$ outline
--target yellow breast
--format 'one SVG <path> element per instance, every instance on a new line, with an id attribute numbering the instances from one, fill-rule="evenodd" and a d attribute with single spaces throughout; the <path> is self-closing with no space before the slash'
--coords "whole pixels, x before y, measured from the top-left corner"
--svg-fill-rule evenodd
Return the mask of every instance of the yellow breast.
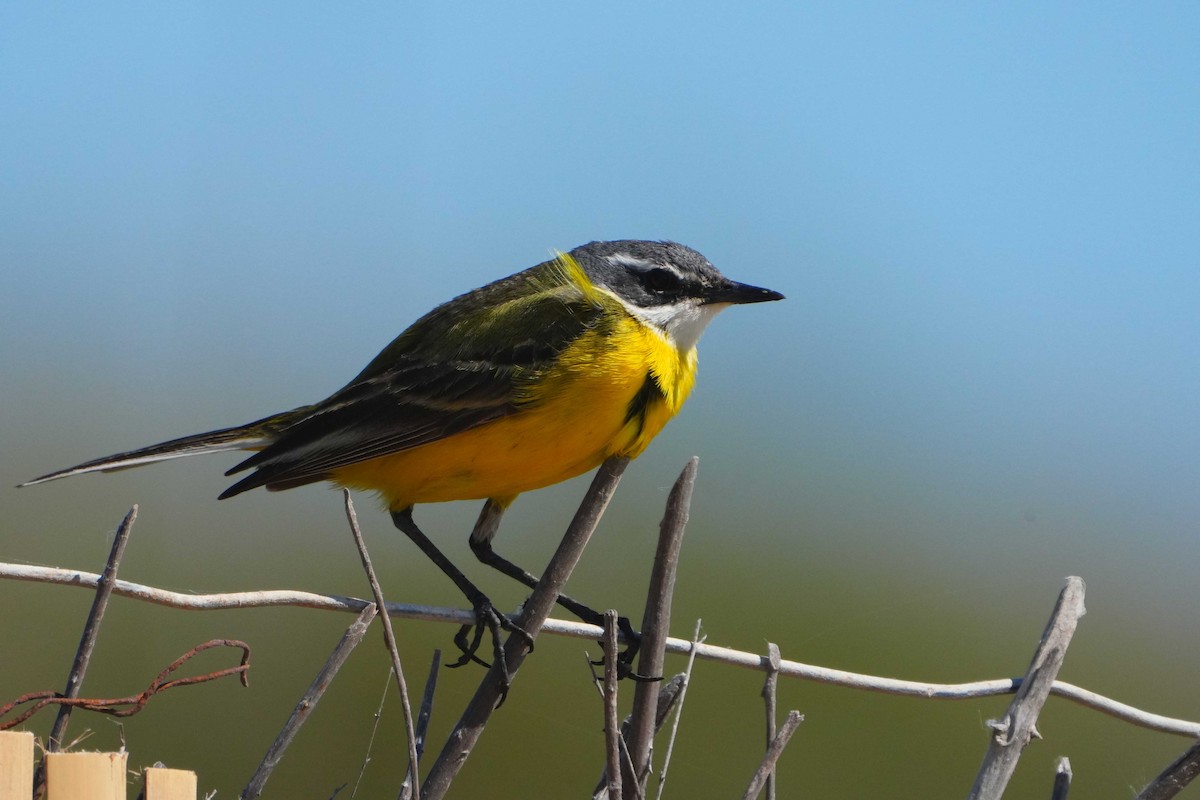
<path id="1" fill-rule="evenodd" d="M 514 414 L 420 447 L 341 468 L 333 476 L 334 481 L 347 487 L 378 492 L 391 509 L 397 510 L 419 503 L 490 498 L 505 505 L 522 492 L 553 484 L 591 470 L 612 454 L 636 457 L 682 406 L 693 385 L 696 371 L 696 349 L 681 353 L 667 338 L 621 310 L 603 330 L 590 331 L 577 339 L 558 358 L 553 369 L 519 398 L 521 409 Z M 647 379 L 655 382 L 648 392 Z"/>

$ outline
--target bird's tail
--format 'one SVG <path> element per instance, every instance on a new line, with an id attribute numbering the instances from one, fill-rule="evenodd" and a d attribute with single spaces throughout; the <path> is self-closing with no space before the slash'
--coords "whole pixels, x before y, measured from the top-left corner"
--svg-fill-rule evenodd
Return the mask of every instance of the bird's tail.
<path id="1" fill-rule="evenodd" d="M 277 424 L 285 415 L 278 415 L 241 426 L 211 431 L 175 439 L 146 447 L 85 462 L 69 468 L 51 472 L 18 485 L 28 486 L 76 475 L 99 471 L 108 472 L 199 454 L 235 450 L 248 450 L 259 449 L 269 444 Z"/>

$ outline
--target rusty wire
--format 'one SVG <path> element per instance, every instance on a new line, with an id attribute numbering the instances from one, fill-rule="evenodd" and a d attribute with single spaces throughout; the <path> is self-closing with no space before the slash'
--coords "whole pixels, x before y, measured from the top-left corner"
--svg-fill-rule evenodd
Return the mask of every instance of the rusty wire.
<path id="1" fill-rule="evenodd" d="M 142 710 L 151 697 L 174 687 L 203 683 L 237 674 L 243 686 L 248 686 L 248 672 L 250 665 L 250 646 L 243 641 L 230 639 L 213 639 L 190 649 L 159 672 L 146 689 L 137 694 L 118 698 L 66 698 L 62 693 L 49 690 L 27 693 L 0 707 L 0 720 L 25 703 L 34 703 L 14 718 L 0 723 L 0 730 L 8 730 L 24 722 L 43 708 L 50 705 L 67 705 L 119 717 L 128 717 Z M 242 653 L 239 665 L 209 672 L 201 675 L 178 678 L 168 680 L 169 676 L 198 654 L 213 647 L 228 647 L 241 649 Z"/>

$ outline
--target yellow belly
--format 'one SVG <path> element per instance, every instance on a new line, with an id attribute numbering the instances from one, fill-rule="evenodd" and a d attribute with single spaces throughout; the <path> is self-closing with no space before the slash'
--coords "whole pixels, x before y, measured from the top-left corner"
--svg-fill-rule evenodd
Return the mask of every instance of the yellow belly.
<path id="1" fill-rule="evenodd" d="M 553 372 L 528 390 L 520 411 L 470 430 L 408 450 L 341 468 L 331 478 L 341 486 L 378 492 L 390 509 L 397 510 L 419 503 L 491 498 L 505 505 L 522 492 L 554 484 L 591 470 L 612 454 L 636 457 L 681 407 L 694 381 L 696 361 L 695 349 L 683 354 L 661 336 L 630 319 L 617 332 L 585 334 L 561 355 Z M 639 417 L 627 420 L 631 402 L 644 385 L 648 374 L 653 374 L 664 391 L 656 394 Z"/>

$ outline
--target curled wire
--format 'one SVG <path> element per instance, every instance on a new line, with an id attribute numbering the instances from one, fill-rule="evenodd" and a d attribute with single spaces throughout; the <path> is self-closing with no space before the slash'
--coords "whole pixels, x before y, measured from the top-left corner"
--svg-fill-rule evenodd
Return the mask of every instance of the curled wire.
<path id="1" fill-rule="evenodd" d="M 49 690 L 27 693 L 0 707 L 0 720 L 28 702 L 33 704 L 10 720 L 0 722 L 0 730 L 8 730 L 24 722 L 47 705 L 67 705 L 118 717 L 128 717 L 142 710 L 151 697 L 168 689 L 207 682 L 237 674 L 243 686 L 248 686 L 248 672 L 250 665 L 250 646 L 243 641 L 230 639 L 213 639 L 192 648 L 176 659 L 158 673 L 145 690 L 137 694 L 118 698 L 67 698 L 60 693 Z M 239 665 L 209 672 L 201 675 L 170 679 L 171 675 L 199 653 L 215 647 L 228 647 L 240 649 L 242 653 Z"/>

